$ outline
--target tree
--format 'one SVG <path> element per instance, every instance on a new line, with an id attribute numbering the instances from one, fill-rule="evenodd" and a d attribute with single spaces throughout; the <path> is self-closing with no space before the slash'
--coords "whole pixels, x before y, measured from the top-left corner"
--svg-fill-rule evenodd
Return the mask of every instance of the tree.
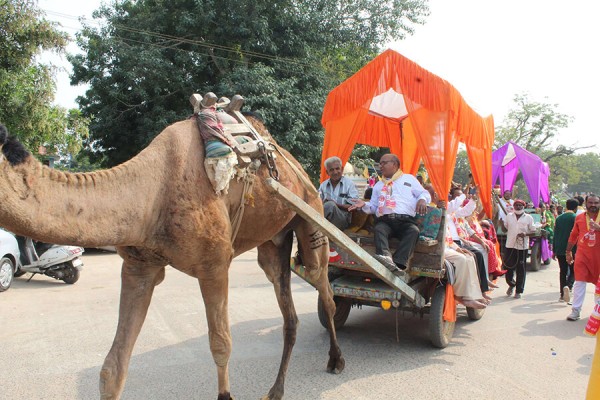
<path id="1" fill-rule="evenodd" d="M 593 192 L 597 193 L 600 187 L 600 154 L 591 152 L 574 156 L 572 161 L 574 165 L 569 175 L 565 177 L 565 181 L 568 182 L 567 191 L 571 193 L 586 193 Z"/>
<path id="2" fill-rule="evenodd" d="M 463 186 L 469 182 L 469 174 L 471 171 L 470 163 L 469 162 L 468 155 L 466 150 L 459 149 L 457 155 L 456 159 L 456 163 L 453 178 L 453 182 L 463 185 Z"/>
<path id="3" fill-rule="evenodd" d="M 7 126 L 10 132 L 15 135 L 35 154 L 40 146 L 48 147 L 51 152 L 69 151 L 76 152 L 81 148 L 82 140 L 87 134 L 86 120 L 75 110 L 68 112 L 63 108 L 52 105 L 56 88 L 54 83 L 53 68 L 36 62 L 35 58 L 43 50 L 63 51 L 68 39 L 67 35 L 57 30 L 54 24 L 45 20 L 33 0 L 0 0 L 0 105 L 0 121 Z"/>
<path id="4" fill-rule="evenodd" d="M 319 123 L 327 92 L 379 53 L 379 44 L 411 34 L 414 25 L 422 22 L 428 11 L 425 0 L 336 0 L 286 0 L 282 1 L 248 0 L 224 3 L 213 0 L 157 0 L 137 1 L 127 0 L 109 6 L 105 5 L 94 13 L 94 17 L 106 21 L 99 27 L 87 25 L 78 36 L 78 44 L 85 54 L 69 56 L 74 68 L 72 84 L 90 84 L 86 97 L 78 99 L 83 114 L 92 119 L 91 138 L 97 151 L 91 154 L 92 158 L 105 156 L 105 166 L 115 165 L 129 159 L 143 148 L 167 125 L 188 116 L 191 110 L 188 99 L 192 93 L 214 92 L 219 96 L 241 94 L 247 99 L 245 109 L 260 113 L 276 140 L 294 154 L 312 175 L 318 174 L 323 131 Z"/>
<path id="5" fill-rule="evenodd" d="M 549 164 L 550 170 L 549 186 L 556 191 L 587 192 L 593 190 L 598 182 L 596 178 L 597 173 L 600 169 L 599 155 L 595 153 L 575 154 L 579 150 L 594 146 L 571 146 L 560 144 L 554 147 L 552 143 L 561 129 L 567 128 L 573 117 L 558 112 L 558 105 L 531 101 L 527 94 L 515 95 L 516 107 L 509 112 L 502 126 L 496 128 L 495 147 L 499 147 L 510 140 L 536 155 Z M 517 182 L 521 187 L 520 193 L 526 194 L 526 190 L 522 183 Z"/>
<path id="6" fill-rule="evenodd" d="M 519 94 L 514 97 L 515 109 L 510 110 L 502 125 L 496 128 L 495 137 L 495 147 L 499 148 L 509 140 L 514 142 L 532 153 L 537 154 L 547 151 L 544 162 L 553 158 L 572 154 L 576 151 L 588 147 L 577 147 L 561 144 L 552 149 L 552 143 L 561 129 L 567 128 L 574 118 L 559 112 L 557 104 L 532 101 L 527 94 Z"/>
<path id="7" fill-rule="evenodd" d="M 548 162 L 550 169 L 549 186 L 556 191 L 567 191 L 570 185 L 577 185 L 581 180 L 584 172 L 579 170 L 577 164 L 577 159 L 579 155 L 575 154 L 571 154 L 569 155 L 564 155 L 560 157 L 550 158 Z M 552 153 L 552 149 L 548 151 L 544 152 L 539 156 L 542 158 L 548 157 Z"/>

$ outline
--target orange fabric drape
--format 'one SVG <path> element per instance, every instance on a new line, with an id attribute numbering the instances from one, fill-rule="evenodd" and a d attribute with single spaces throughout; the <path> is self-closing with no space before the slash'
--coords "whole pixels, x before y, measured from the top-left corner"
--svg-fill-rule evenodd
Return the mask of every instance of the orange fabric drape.
<path id="1" fill-rule="evenodd" d="M 457 309 L 454 293 L 453 286 L 449 282 L 446 286 L 445 295 L 445 300 L 444 304 L 443 317 L 444 321 L 452 322 L 456 322 L 456 307 Z"/>
<path id="2" fill-rule="evenodd" d="M 345 164 L 355 144 L 360 143 L 380 147 L 389 147 L 390 151 L 400 157 L 403 171 L 413 174 L 417 172 L 420 161 L 424 163 L 435 189 L 442 199 L 450 189 L 459 141 L 466 144 L 475 182 L 479 185 L 483 204 L 487 211 L 491 211 L 491 155 L 493 139 L 493 120 L 491 116 L 485 119 L 480 116 L 468 106 L 460 94 L 452 85 L 394 51 L 387 50 L 367 64 L 358 72 L 330 92 L 323 111 L 322 124 L 325 128 L 325 138 L 322 156 L 322 161 L 332 156 L 339 156 Z M 399 104 L 394 116 L 383 116 L 370 111 L 374 99 L 386 96 L 392 90 Z M 321 181 L 327 178 L 325 170 L 321 165 Z M 402 113 L 403 106 L 407 113 Z"/>
<path id="3" fill-rule="evenodd" d="M 492 186 L 492 173 L 491 169 L 492 157 L 492 148 L 494 140 L 494 125 L 492 116 L 489 116 L 481 121 L 473 120 L 479 124 L 473 127 L 459 126 L 459 130 L 473 132 L 465 140 L 469 162 L 472 167 L 472 173 L 475 181 L 479 186 L 480 190 L 478 192 L 488 218 L 492 218 L 492 196 L 491 192 Z M 489 168 L 482 168 L 482 166 L 489 166 Z"/>
<path id="4" fill-rule="evenodd" d="M 401 136 L 402 134 L 402 146 L 401 151 L 395 152 L 390 149 L 392 153 L 399 155 L 402 162 L 402 170 L 410 174 L 415 175 L 418 171 L 422 159 L 413 125 L 410 117 L 402 120 Z"/>

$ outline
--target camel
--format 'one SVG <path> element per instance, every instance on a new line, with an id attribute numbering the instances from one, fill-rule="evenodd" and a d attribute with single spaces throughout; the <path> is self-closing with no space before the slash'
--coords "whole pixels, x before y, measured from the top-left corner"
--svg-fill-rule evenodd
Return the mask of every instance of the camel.
<path id="1" fill-rule="evenodd" d="M 166 264 L 198 279 L 206 311 L 210 346 L 218 377 L 218 400 L 231 399 L 228 371 L 231 343 L 228 309 L 228 270 L 233 257 L 258 247 L 258 262 L 273 285 L 284 322 L 283 352 L 276 380 L 264 399 L 282 399 L 284 392 L 284 381 L 296 335 L 298 321 L 291 295 L 290 278 L 290 259 L 294 231 L 302 250 L 301 257 L 324 304 L 329 318 L 330 349 L 327 372 L 339 373 L 343 370 L 345 362 L 338 344 L 333 322 L 335 306 L 327 275 L 329 248 L 327 238 L 270 193 L 263 182 L 269 176 L 265 165 L 258 170 L 253 191 L 254 207 L 247 206 L 237 234 L 232 244 L 230 216 L 240 204 L 242 184 L 232 181 L 228 196 L 216 196 L 205 172 L 203 145 L 196 122 L 190 119 L 169 125 L 148 146 L 132 159 L 114 168 L 88 173 L 67 173 L 43 166 L 0 125 L 0 225 L 14 233 L 45 242 L 90 247 L 113 244 L 122 258 L 120 306 L 117 331 L 111 348 L 102 366 L 100 376 L 100 394 L 102 399 L 119 399 L 123 390 L 133 347 L 144 322 L 154 289 L 164 279 Z M 279 182 L 294 192 L 315 209 L 322 213 L 322 204 L 314 187 L 303 183 L 308 177 L 299 164 L 286 150 L 277 147 L 284 157 L 278 157 Z M 276 145 L 259 118 L 247 117 L 259 134 Z"/>

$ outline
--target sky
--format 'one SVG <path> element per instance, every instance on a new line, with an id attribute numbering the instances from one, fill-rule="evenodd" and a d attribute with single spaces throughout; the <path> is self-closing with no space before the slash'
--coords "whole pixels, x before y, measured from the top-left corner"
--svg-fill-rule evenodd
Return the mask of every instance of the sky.
<path id="1" fill-rule="evenodd" d="M 393 49 L 449 82 L 460 92 L 470 106 L 483 116 L 492 114 L 496 125 L 502 125 L 506 114 L 515 106 L 514 95 L 527 93 L 532 101 L 557 104 L 557 111 L 575 118 L 569 127 L 560 131 L 556 144 L 583 146 L 596 145 L 591 151 L 600 152 L 600 130 L 596 122 L 598 95 L 600 91 L 600 58 L 595 47 L 600 38 L 600 24 L 596 23 L 600 11 L 600 3 L 596 0 L 574 0 L 569 2 L 553 0 L 429 0 L 430 12 L 425 24 L 416 26 L 414 34 L 401 41 L 387 44 Z M 93 10 L 100 6 L 101 0 L 39 0 L 39 7 L 47 13 L 47 19 L 60 22 L 66 32 L 73 36 L 80 25 L 74 17 L 83 16 L 90 17 Z M 85 87 L 70 87 L 69 80 L 70 64 L 62 57 L 44 55 L 43 60 L 49 60 L 62 68 L 58 75 L 56 103 L 65 107 L 76 107 L 75 98 L 85 93 Z M 78 47 L 73 43 L 67 51 L 76 52 Z"/>

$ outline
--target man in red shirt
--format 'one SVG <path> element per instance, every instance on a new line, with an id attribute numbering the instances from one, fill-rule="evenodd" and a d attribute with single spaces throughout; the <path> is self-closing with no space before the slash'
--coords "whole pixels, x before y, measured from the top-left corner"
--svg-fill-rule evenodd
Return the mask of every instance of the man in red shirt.
<path id="1" fill-rule="evenodd" d="M 586 212 L 578 215 L 575 220 L 575 224 L 569 238 L 566 251 L 566 261 L 573 264 L 573 258 L 572 249 L 577 244 L 577 255 L 574 266 L 575 278 L 575 282 L 573 286 L 573 294 L 572 311 L 567 318 L 567 320 L 574 321 L 578 320 L 585 296 L 586 283 L 596 283 L 600 272 L 600 217 L 599 213 L 600 199 L 596 194 L 589 194 L 586 198 Z"/>

